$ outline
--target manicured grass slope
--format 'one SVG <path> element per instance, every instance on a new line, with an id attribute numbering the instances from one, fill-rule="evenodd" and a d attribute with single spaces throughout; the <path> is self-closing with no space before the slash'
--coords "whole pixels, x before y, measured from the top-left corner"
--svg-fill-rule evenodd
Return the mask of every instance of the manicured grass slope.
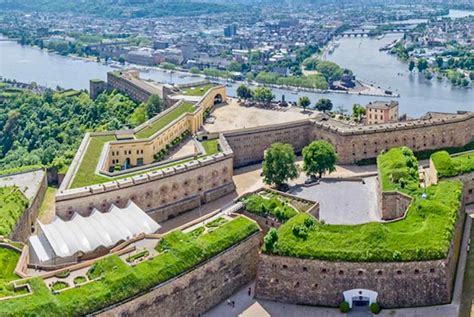
<path id="1" fill-rule="evenodd" d="M 402 220 L 385 224 L 376 222 L 359 225 L 323 225 L 316 221 L 314 227 L 310 229 L 307 239 L 299 238 L 293 234 L 293 227 L 303 223 L 306 218 L 313 216 L 301 213 L 291 219 L 278 229 L 278 239 L 273 250 L 274 254 L 293 257 L 337 261 L 407 261 L 440 259 L 446 257 L 452 237 L 455 221 L 457 220 L 462 188 L 462 183 L 458 181 L 444 181 L 437 185 L 428 188 L 428 199 L 426 200 L 416 197 L 409 209 L 406 218 Z"/>
<path id="2" fill-rule="evenodd" d="M 28 205 L 28 200 L 20 190 L 18 187 L 12 186 L 10 187 L 0 187 L 0 235 L 4 236 L 8 236 L 20 218 L 23 212 Z"/>
<path id="3" fill-rule="evenodd" d="M 293 217 L 298 213 L 288 202 L 285 198 L 275 194 L 270 194 L 264 197 L 258 194 L 253 194 L 243 199 L 245 210 L 251 213 L 259 215 L 265 217 L 270 215 L 271 216 L 277 218 L 279 222 L 284 222 Z"/>
<path id="4" fill-rule="evenodd" d="M 462 155 L 451 157 L 448 152 L 444 151 L 439 152 L 435 153 L 430 157 L 432 161 L 435 166 L 438 173 L 438 177 L 442 178 L 445 177 L 452 177 L 468 173 L 474 171 L 474 151 L 469 152 Z"/>
<path id="5" fill-rule="evenodd" d="M 259 230 L 257 225 L 249 219 L 242 217 L 238 217 L 209 233 L 201 235 L 194 239 L 190 236 L 178 231 L 166 235 L 159 243 L 159 249 L 164 251 L 154 258 L 140 263 L 133 268 L 127 265 L 117 256 L 110 256 L 98 262 L 88 277 L 93 278 L 103 276 L 100 280 L 53 295 L 41 280 L 35 279 L 31 282 L 35 293 L 25 298 L 14 299 L 3 302 L 0 306 L 0 316 L 75 316 L 90 313 L 149 289 L 160 283 L 178 275 L 225 250 L 248 237 Z"/>
<path id="6" fill-rule="evenodd" d="M 154 122 L 149 126 L 141 130 L 137 133 L 135 135 L 137 139 L 147 138 L 151 136 L 179 117 L 185 113 L 192 113 L 195 109 L 195 105 L 185 102 L 179 106 L 160 118 Z"/>
<path id="7" fill-rule="evenodd" d="M 204 85 L 193 87 L 183 89 L 183 95 L 190 96 L 202 96 L 209 90 L 213 87 L 217 86 L 213 84 L 207 84 L 205 85 Z"/>
<path id="8" fill-rule="evenodd" d="M 93 184 L 97 184 L 106 182 L 111 179 L 95 174 L 95 170 L 99 160 L 104 144 L 108 142 L 116 139 L 114 135 L 108 135 L 106 136 L 95 136 L 91 137 L 89 144 L 85 152 L 80 165 L 70 186 L 70 188 L 76 188 L 86 186 Z"/>

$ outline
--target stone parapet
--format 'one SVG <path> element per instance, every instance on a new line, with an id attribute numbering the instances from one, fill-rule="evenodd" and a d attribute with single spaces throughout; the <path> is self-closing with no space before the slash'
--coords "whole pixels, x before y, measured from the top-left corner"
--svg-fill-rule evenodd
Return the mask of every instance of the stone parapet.
<path id="1" fill-rule="evenodd" d="M 260 233 L 256 233 L 245 240 L 175 278 L 161 284 L 146 293 L 96 313 L 99 316 L 147 316 L 180 317 L 199 316 L 230 296 L 243 286 L 247 284 L 255 278 L 257 268 Z"/>

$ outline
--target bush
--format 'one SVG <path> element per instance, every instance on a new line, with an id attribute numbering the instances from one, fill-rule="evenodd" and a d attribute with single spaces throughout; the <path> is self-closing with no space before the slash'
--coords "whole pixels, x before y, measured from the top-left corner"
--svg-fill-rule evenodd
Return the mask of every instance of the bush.
<path id="1" fill-rule="evenodd" d="M 348 313 L 350 309 L 350 306 L 348 302 L 347 301 L 343 301 L 340 305 L 339 308 L 342 313 Z"/>
<path id="2" fill-rule="evenodd" d="M 381 310 L 380 306 L 379 304 L 374 302 L 370 306 L 370 311 L 374 314 L 378 314 Z"/>

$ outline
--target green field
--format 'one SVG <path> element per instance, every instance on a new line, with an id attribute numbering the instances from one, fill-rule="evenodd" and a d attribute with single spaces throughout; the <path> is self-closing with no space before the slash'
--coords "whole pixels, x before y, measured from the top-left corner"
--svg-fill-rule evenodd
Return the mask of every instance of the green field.
<path id="1" fill-rule="evenodd" d="M 115 135 L 108 135 L 106 136 L 95 136 L 91 137 L 89 144 L 84 154 L 79 167 L 77 170 L 70 186 L 70 188 L 75 188 L 82 187 L 94 184 L 104 183 L 105 182 L 110 181 L 110 179 L 106 177 L 95 174 L 96 167 L 99 161 L 100 157 L 104 144 L 110 141 L 116 140 Z"/>
<path id="2" fill-rule="evenodd" d="M 196 108 L 194 104 L 185 102 L 171 111 L 154 122 L 149 126 L 141 130 L 135 134 L 136 138 L 139 139 L 147 138 L 151 136 L 185 113 L 189 113 L 194 112 Z"/>
<path id="3" fill-rule="evenodd" d="M 17 186 L 12 186 L 10 187 L 0 187 L 0 235 L 7 237 L 9 235 L 26 208 L 28 207 L 28 200 L 20 190 Z"/>
<path id="4" fill-rule="evenodd" d="M 461 201 L 463 184 L 459 181 L 443 181 L 426 189 L 427 195 L 426 200 L 421 197 L 423 190 L 414 185 L 418 182 L 413 177 L 413 165 L 417 166 L 417 162 L 412 162 L 412 154 L 401 148 L 391 150 L 384 154 L 380 155 L 378 159 L 384 190 L 400 190 L 411 195 L 413 200 L 404 219 L 388 223 L 375 222 L 358 225 L 333 225 L 321 224 L 309 214 L 301 213 L 290 219 L 278 229 L 276 242 L 268 248 L 265 245 L 264 252 L 283 256 L 334 261 L 370 262 L 411 261 L 417 261 L 441 259 L 447 256 L 459 210 L 461 206 Z M 406 178 L 405 185 L 401 186 L 400 177 Z"/>
<path id="5" fill-rule="evenodd" d="M 468 173 L 474 171 L 474 151 L 468 152 L 461 155 L 454 156 L 450 156 L 448 152 L 444 151 L 434 153 L 431 157 L 431 159 L 436 168 L 439 178 L 448 177 L 453 177 L 459 175 Z"/>
<path id="6" fill-rule="evenodd" d="M 216 86 L 215 84 L 205 84 L 207 85 L 202 85 L 194 87 L 190 87 L 188 88 L 182 89 L 183 95 L 190 96 L 203 96 L 208 91 L 212 88 Z"/>
<path id="7" fill-rule="evenodd" d="M 68 289 L 54 296 L 39 277 L 34 279 L 30 283 L 35 293 L 29 297 L 7 300 L 0 305 L 0 316 L 76 316 L 88 314 L 147 290 L 190 269 L 236 244 L 259 230 L 257 225 L 252 221 L 244 217 L 239 217 L 225 223 L 209 233 L 204 233 L 196 237 L 177 231 L 165 235 L 160 241 L 157 248 L 161 253 L 152 259 L 141 262 L 134 267 L 127 266 L 117 255 L 109 256 L 99 261 L 91 267 L 88 273 L 89 278 L 96 278 L 101 277 L 99 280 L 86 284 L 78 288 Z"/>

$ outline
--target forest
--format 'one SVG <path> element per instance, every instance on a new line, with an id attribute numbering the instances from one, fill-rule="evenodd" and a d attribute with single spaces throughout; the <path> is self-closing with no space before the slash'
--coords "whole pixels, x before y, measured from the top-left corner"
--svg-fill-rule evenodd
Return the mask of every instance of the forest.
<path id="1" fill-rule="evenodd" d="M 67 170 L 85 133 L 89 131 L 103 131 L 136 126 L 144 121 L 155 112 L 147 111 L 147 105 L 138 105 L 127 97 L 115 91 L 101 94 L 95 101 L 90 99 L 87 93 L 82 92 L 76 96 L 64 92 L 47 89 L 43 94 L 38 94 L 25 90 L 20 90 L 16 93 L 0 95 L 0 170 L 17 168 L 34 165 L 53 166 L 62 171 Z"/>

